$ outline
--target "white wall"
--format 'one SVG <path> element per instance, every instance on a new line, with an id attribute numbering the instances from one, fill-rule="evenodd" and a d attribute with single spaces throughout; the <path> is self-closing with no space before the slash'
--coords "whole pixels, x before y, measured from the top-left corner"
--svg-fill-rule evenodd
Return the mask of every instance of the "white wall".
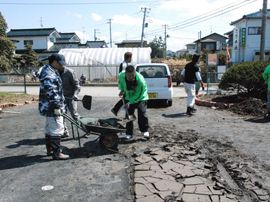
<path id="1" fill-rule="evenodd" d="M 241 41 L 242 28 L 246 28 L 246 42 L 245 46 L 240 45 L 240 49 L 239 53 L 233 51 L 232 54 L 232 62 L 250 61 L 254 61 L 255 52 L 260 50 L 261 36 L 262 35 L 249 35 L 248 32 L 248 28 L 251 27 L 261 27 L 262 20 L 260 19 L 249 19 L 242 21 L 235 26 L 240 29 L 240 39 Z M 267 19 L 266 32 L 266 37 L 265 50 L 270 50 L 270 19 Z"/>
<path id="2" fill-rule="evenodd" d="M 33 40 L 33 43 L 32 48 L 35 49 L 47 49 L 47 37 L 45 36 L 39 36 L 35 37 L 11 37 L 8 39 L 16 40 L 20 41 L 19 42 L 15 44 L 17 48 L 16 49 L 16 50 L 20 50 L 25 49 L 24 40 Z"/>

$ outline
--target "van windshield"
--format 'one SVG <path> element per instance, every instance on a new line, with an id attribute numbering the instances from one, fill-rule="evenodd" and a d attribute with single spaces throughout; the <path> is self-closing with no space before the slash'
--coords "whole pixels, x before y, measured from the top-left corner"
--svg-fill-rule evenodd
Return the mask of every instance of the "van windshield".
<path id="1" fill-rule="evenodd" d="M 143 78 L 160 78 L 167 77 L 167 71 L 165 66 L 138 66 L 136 70 L 138 72 L 142 75 L 145 77 Z"/>

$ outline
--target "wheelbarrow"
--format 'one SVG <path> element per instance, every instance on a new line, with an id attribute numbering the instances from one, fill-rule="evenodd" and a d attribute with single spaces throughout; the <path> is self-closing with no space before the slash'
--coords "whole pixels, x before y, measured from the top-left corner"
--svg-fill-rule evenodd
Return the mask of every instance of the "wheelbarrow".
<path id="1" fill-rule="evenodd" d="M 79 117 L 78 120 L 74 120 L 72 117 L 67 114 L 62 114 L 63 117 L 69 121 L 70 121 L 72 127 L 72 131 L 73 139 L 77 139 L 79 144 L 80 149 L 81 148 L 81 144 L 80 140 L 81 138 L 85 138 L 86 136 L 91 134 L 99 136 L 99 145 L 104 149 L 113 149 L 117 148 L 118 144 L 118 137 L 117 133 L 119 133 L 126 132 L 126 128 L 122 126 L 121 121 L 120 119 L 112 118 L 107 119 L 103 119 L 84 117 Z M 84 107 L 89 110 L 91 109 L 91 102 L 89 98 L 90 103 L 83 103 Z M 74 129 L 75 126 L 77 129 L 77 138 L 75 138 Z M 79 131 L 78 129 L 82 130 L 85 134 L 81 136 Z"/>
<path id="2" fill-rule="evenodd" d="M 120 124 L 118 119 L 103 119 L 84 117 L 80 117 L 77 121 L 73 119 L 73 118 L 66 114 L 61 115 L 66 119 L 71 122 L 73 139 L 77 139 L 79 143 L 79 147 L 81 148 L 81 144 L 80 140 L 81 138 L 85 138 L 86 136 L 91 134 L 99 136 L 99 145 L 104 149 L 113 149 L 117 148 L 118 144 L 118 137 L 117 133 L 121 133 L 126 131 L 126 129 Z M 75 138 L 74 129 L 74 125 L 77 129 L 77 138 Z M 78 129 L 82 130 L 85 134 L 81 136 L 79 131 Z"/>

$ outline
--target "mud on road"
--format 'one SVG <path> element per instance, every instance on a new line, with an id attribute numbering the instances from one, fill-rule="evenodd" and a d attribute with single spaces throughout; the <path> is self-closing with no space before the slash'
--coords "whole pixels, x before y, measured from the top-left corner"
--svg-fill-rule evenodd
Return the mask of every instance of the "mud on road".
<path id="1" fill-rule="evenodd" d="M 44 119 L 37 114 L 37 104 L 28 105 L 11 109 L 15 111 L 21 111 L 22 115 L 4 115 L 0 121 L 1 132 L 0 161 L 0 201 L 103 201 L 225 201 L 269 201 L 270 179 L 270 161 L 269 146 L 270 138 L 268 132 L 270 128 L 269 123 L 262 118 L 247 116 L 240 116 L 228 111 L 216 110 L 207 107 L 195 106 L 198 110 L 195 116 L 189 117 L 185 116 L 186 106 L 186 99 L 175 98 L 172 107 L 167 108 L 159 105 L 150 104 L 147 113 L 149 117 L 151 138 L 146 141 L 138 130 L 137 123 L 135 123 L 135 134 L 132 140 L 127 141 L 123 140 L 124 134 L 119 134 L 118 153 L 110 151 L 104 151 L 98 146 L 97 136 L 90 135 L 87 139 L 81 139 L 83 148 L 78 148 L 78 142 L 70 138 L 62 140 L 63 150 L 72 157 L 67 161 L 53 161 L 45 155 L 44 136 Z M 91 111 L 87 111 L 78 103 L 81 116 L 97 118 L 113 118 L 110 110 L 119 98 L 94 98 Z M 46 185 L 53 185 L 55 189 L 44 192 L 41 188 Z M 119 116 L 124 116 L 122 111 Z"/>

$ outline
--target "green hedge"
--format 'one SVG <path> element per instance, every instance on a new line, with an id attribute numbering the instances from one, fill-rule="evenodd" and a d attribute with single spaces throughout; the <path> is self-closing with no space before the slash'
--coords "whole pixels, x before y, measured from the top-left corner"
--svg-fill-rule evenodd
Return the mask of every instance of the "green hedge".
<path id="1" fill-rule="evenodd" d="M 221 89 L 227 90 L 231 89 L 235 90 L 239 90 L 239 92 L 244 92 L 248 94 L 249 96 L 254 97 L 261 98 L 265 98 L 267 93 L 267 85 L 265 81 L 264 80 L 262 75 L 267 65 L 268 66 L 269 65 L 269 61 L 259 61 L 257 62 L 244 62 L 236 64 L 229 68 L 229 70 L 224 73 L 220 82 L 219 87 Z"/>

